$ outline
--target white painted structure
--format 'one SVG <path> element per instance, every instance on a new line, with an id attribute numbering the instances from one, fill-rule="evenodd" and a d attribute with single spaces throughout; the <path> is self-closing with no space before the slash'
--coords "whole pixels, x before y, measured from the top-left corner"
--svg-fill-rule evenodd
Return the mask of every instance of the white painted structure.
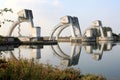
<path id="1" fill-rule="evenodd" d="M 24 9 L 24 10 L 19 11 L 18 14 L 18 20 L 13 23 L 8 32 L 8 36 L 11 36 L 12 34 L 12 33 L 17 26 L 18 25 L 23 22 L 25 22 L 29 23 L 30 30 L 29 28 L 30 32 L 30 37 L 40 37 L 41 29 L 39 26 L 35 27 L 33 21 L 33 15 L 31 10 Z M 28 40 L 24 37 L 22 37 L 22 40 Z M 23 39 L 24 38 L 26 39 Z"/>
<path id="2" fill-rule="evenodd" d="M 91 27 L 87 28 L 85 31 L 83 36 L 85 37 L 83 38 L 89 38 L 87 37 L 95 38 L 99 41 L 109 41 L 113 40 L 112 31 L 110 30 L 106 30 L 107 27 L 103 27 L 102 24 L 103 23 L 99 20 L 95 20 L 97 21 L 93 21 Z M 94 33 L 94 32 L 96 29 L 97 31 Z M 109 28 L 109 27 L 108 26 L 108 28 Z"/>
<path id="3" fill-rule="evenodd" d="M 65 16 L 61 18 L 60 21 L 60 22 L 53 30 L 50 37 L 50 40 L 58 40 L 60 33 L 67 27 L 71 28 L 70 29 L 71 34 L 70 41 L 73 42 L 79 42 L 83 41 L 81 42 L 92 41 L 109 41 L 113 40 L 112 31 L 113 30 L 107 30 L 107 27 L 103 27 L 102 24 L 103 23 L 99 20 L 93 21 L 91 27 L 87 28 L 85 31 L 83 36 L 82 37 L 81 32 L 79 24 L 78 19 L 77 17 Z"/>
<path id="4" fill-rule="evenodd" d="M 86 30 L 86 35 L 85 33 L 86 37 L 93 37 L 93 31 L 91 29 L 87 29 L 89 30 Z"/>
<path id="5" fill-rule="evenodd" d="M 40 37 L 41 36 L 40 32 L 41 34 L 41 28 L 39 26 L 35 27 L 33 21 L 33 17 L 32 10 L 24 9 L 18 12 L 18 20 L 13 23 L 8 32 L 8 36 L 12 36 L 12 33 L 17 26 L 18 25 L 23 22 L 25 22 L 29 23 L 30 36 L 29 37 L 25 36 L 23 36 L 17 37 L 22 41 L 30 41 L 30 38 L 35 37 Z M 35 49 L 31 52 L 37 53 L 31 56 L 34 57 L 38 59 L 40 58 L 40 56 L 41 52 L 40 49 Z M 19 27 L 20 27 L 20 26 L 19 25 Z M 27 31 L 27 30 L 26 29 L 26 31 Z M 12 52 L 11 51 L 11 53 L 12 53 Z"/>
<path id="6" fill-rule="evenodd" d="M 54 36 L 56 40 L 57 40 L 61 32 L 67 27 L 71 28 L 70 29 L 72 39 L 73 38 L 82 37 L 80 28 L 79 24 L 78 19 L 77 17 L 65 16 L 61 18 L 60 21 L 60 22 L 53 30 L 50 37 L 50 40 L 54 40 Z M 56 34 L 55 35 L 55 33 L 56 33 Z"/>
<path id="7" fill-rule="evenodd" d="M 40 35 L 41 29 L 39 26 L 37 27 L 32 28 L 32 32 L 31 30 L 32 34 L 32 37 L 40 37 L 41 33 Z"/>

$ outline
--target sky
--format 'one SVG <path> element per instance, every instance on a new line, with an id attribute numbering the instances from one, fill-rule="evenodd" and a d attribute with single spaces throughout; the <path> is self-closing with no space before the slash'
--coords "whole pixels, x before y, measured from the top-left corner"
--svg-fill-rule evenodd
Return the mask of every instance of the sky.
<path id="1" fill-rule="evenodd" d="M 103 25 L 103 26 L 107 26 L 111 27 L 114 33 L 119 34 L 120 32 L 120 1 L 118 0 L 73 0 L 75 1 L 71 0 L 0 0 L 0 9 L 6 8 L 12 8 L 14 12 L 13 14 L 7 16 L 7 18 L 9 17 L 13 19 L 15 19 L 17 18 L 16 14 L 19 10 L 24 9 L 31 9 L 33 11 L 34 21 L 34 25 L 36 26 L 40 26 L 41 28 L 41 35 L 44 36 L 49 36 L 51 32 L 55 26 L 56 25 L 60 22 L 60 18 L 67 15 L 74 16 L 78 17 L 81 30 L 82 34 L 83 33 L 85 29 L 89 27 L 91 25 L 92 21 L 97 20 L 101 20 Z M 7 32 L 10 26 L 10 24 L 4 27 L 0 28 L 0 33 L 1 35 L 5 35 Z M 26 31 L 25 27 L 24 29 L 23 27 L 24 31 Z"/>

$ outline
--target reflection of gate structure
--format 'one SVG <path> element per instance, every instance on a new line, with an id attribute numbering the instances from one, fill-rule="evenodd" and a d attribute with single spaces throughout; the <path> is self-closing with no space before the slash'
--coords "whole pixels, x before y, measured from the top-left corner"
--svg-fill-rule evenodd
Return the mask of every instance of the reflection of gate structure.
<path id="1" fill-rule="evenodd" d="M 81 51 L 81 46 L 72 45 L 71 48 L 71 50 L 70 55 L 68 55 L 62 51 L 59 45 L 59 44 L 56 46 L 51 46 L 53 53 L 57 56 L 62 60 L 62 64 L 68 66 L 77 65 L 79 60 L 79 58 Z"/>
<path id="2" fill-rule="evenodd" d="M 114 46 L 112 42 L 99 42 L 101 43 L 97 43 L 96 45 L 86 45 L 85 47 L 85 51 L 88 53 L 93 55 L 93 59 L 97 60 L 101 60 L 102 58 L 103 53 L 104 51 L 108 51 L 112 49 L 113 45 Z"/>
<path id="3" fill-rule="evenodd" d="M 30 53 L 27 53 L 27 57 L 29 55 L 28 59 L 30 59 L 39 60 L 41 57 L 41 48 L 43 48 L 43 45 L 38 45 L 24 46 L 19 46 L 19 49 L 18 46 L 10 45 L 6 46 L 0 46 L 0 59 L 5 59 L 3 58 L 7 59 L 7 52 L 11 53 L 10 54 L 10 58 L 13 60 L 16 60 L 17 62 L 17 60 L 25 58 L 26 60 L 26 57 L 22 56 L 26 53 L 24 52 L 23 54 L 23 49 L 25 51 L 26 50 L 30 50 L 26 52 L 28 52 Z M 16 48 L 18 49 L 15 49 Z"/>
<path id="4" fill-rule="evenodd" d="M 50 40 L 54 40 L 54 36 L 56 40 L 57 40 L 60 35 L 60 34 L 65 28 L 70 27 L 71 33 L 71 37 L 74 38 L 78 37 L 82 37 L 81 34 L 80 26 L 79 25 L 78 18 L 76 17 L 67 16 L 63 17 L 60 19 L 61 21 L 54 29 L 51 34 L 50 39 Z M 56 34 L 55 35 L 55 33 L 56 33 Z"/>
<path id="5" fill-rule="evenodd" d="M 38 46 L 40 45 L 32 46 L 34 45 L 30 46 L 21 46 L 17 49 L 18 51 L 19 52 L 15 53 L 15 51 L 10 51 L 10 57 L 15 60 L 18 60 L 24 58 L 22 55 L 22 49 L 25 49 L 23 48 L 28 49 L 30 50 L 29 53 L 30 51 L 29 56 L 30 54 L 29 59 L 39 60 L 41 57 L 41 48 L 43 48 L 43 45 Z M 16 56 L 15 55 L 15 54 L 19 54 Z"/>

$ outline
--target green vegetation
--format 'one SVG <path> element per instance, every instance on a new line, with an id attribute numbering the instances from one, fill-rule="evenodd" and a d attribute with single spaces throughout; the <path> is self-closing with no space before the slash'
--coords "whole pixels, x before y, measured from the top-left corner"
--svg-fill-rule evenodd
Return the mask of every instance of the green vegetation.
<path id="1" fill-rule="evenodd" d="M 4 14 L 8 12 L 13 13 L 12 9 L 4 8 L 5 9 L 0 9 L 0 17 L 3 17 Z M 5 22 L 13 22 L 13 20 L 8 19 L 4 18 L 3 20 L 0 20 L 0 26 L 1 28 L 2 24 L 5 24 Z"/>
<path id="2" fill-rule="evenodd" d="M 12 12 L 13 13 L 12 9 L 4 8 L 5 9 L 0 9 L 0 13 L 2 16 L 4 12 Z"/>
<path id="3" fill-rule="evenodd" d="M 71 68 L 68 68 L 64 70 L 62 70 L 57 67 L 52 67 L 52 66 L 48 64 L 44 65 L 45 64 L 39 64 L 36 62 L 32 60 L 31 61 L 29 60 L 30 61 L 26 60 L 22 60 L 22 59 L 18 61 L 15 61 L 11 59 L 10 60 L 6 62 L 5 60 L 0 60 L 0 80 L 105 80 L 105 78 L 103 76 L 90 74 L 84 75 L 81 74 L 80 70 Z"/>
<path id="4" fill-rule="evenodd" d="M 3 36 L 0 35 L 0 42 L 1 44 L 3 40 Z"/>
<path id="5" fill-rule="evenodd" d="M 107 31 L 111 31 L 112 33 L 112 29 L 109 27 L 102 27 L 104 35 L 107 36 Z"/>

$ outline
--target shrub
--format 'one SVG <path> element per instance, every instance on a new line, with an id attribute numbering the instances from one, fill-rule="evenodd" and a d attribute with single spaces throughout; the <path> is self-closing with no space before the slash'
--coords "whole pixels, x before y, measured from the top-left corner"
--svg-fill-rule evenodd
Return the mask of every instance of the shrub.
<path id="1" fill-rule="evenodd" d="M 69 68 L 62 70 L 56 67 L 52 67 L 52 66 L 48 64 L 44 65 L 46 64 L 41 64 L 36 62 L 33 60 L 24 60 L 20 59 L 19 61 L 15 61 L 10 59 L 9 61 L 0 60 L 0 80 L 104 80 L 106 79 L 101 76 L 94 75 L 90 74 L 86 75 L 81 75 L 80 70 L 78 69 Z"/>

